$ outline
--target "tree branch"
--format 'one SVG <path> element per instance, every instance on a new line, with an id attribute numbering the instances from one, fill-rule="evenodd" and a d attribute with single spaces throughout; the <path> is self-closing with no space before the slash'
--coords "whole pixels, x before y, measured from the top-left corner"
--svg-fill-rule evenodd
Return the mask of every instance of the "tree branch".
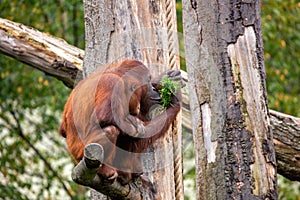
<path id="1" fill-rule="evenodd" d="M 42 71 L 64 82 L 69 87 L 73 87 L 74 81 L 78 75 L 78 73 L 82 71 L 82 66 L 84 51 L 69 44 L 63 40 L 38 31 L 38 30 L 28 27 L 24 25 L 0 18 L 0 52 L 22 62 Z"/>
<path id="2" fill-rule="evenodd" d="M 72 88 L 74 84 L 77 74 L 81 74 L 84 51 L 80 49 L 70 45 L 61 39 L 42 33 L 36 30 L 14 22 L 0 18 L 0 52 L 5 54 L 42 71 L 63 81 L 68 87 Z M 300 119 L 289 115 L 270 110 L 270 118 L 274 136 L 274 141 L 278 167 L 278 173 L 292 180 L 300 181 Z M 183 127 L 186 131 L 191 133 L 192 131 L 188 92 L 187 90 L 183 95 L 182 121 Z M 182 72 L 183 75 L 187 77 L 186 73 Z"/>
<path id="3" fill-rule="evenodd" d="M 296 181 L 300 181 L 300 122 L 300 118 L 298 118 L 275 111 L 271 110 L 270 109 L 271 119 L 272 130 L 273 129 L 275 149 L 278 167 L 277 169 L 279 174 L 280 174 L 291 180 Z"/>
<path id="4" fill-rule="evenodd" d="M 85 147 L 84 157 L 73 170 L 72 177 L 73 181 L 81 185 L 84 185 L 92 188 L 99 192 L 108 196 L 113 199 L 130 200 L 151 199 L 156 194 L 148 194 L 152 191 L 147 189 L 147 193 L 141 190 L 143 183 L 142 185 L 143 180 L 140 178 L 129 184 L 125 185 L 121 185 L 118 181 L 114 180 L 113 182 L 108 181 L 96 174 L 103 161 L 104 154 L 102 146 L 96 143 L 91 143 Z"/>

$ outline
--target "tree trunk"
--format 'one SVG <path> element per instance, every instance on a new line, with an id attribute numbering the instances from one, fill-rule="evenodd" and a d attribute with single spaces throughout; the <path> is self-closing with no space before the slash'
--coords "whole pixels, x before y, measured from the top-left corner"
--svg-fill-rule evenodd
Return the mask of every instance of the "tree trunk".
<path id="1" fill-rule="evenodd" d="M 42 71 L 51 76 L 63 81 L 67 86 L 72 88 L 74 86 L 75 78 L 77 73 L 81 74 L 82 64 L 82 59 L 84 54 L 83 50 L 70 45 L 61 39 L 41 33 L 36 30 L 14 22 L 0 18 L 0 52 L 1 52 Z M 278 173 L 291 180 L 300 181 L 300 119 L 292 116 L 281 113 L 276 111 L 270 110 L 271 118 L 271 124 L 274 136 L 274 140 L 278 169 Z M 192 127 L 188 93 L 183 93 L 182 120 L 183 129 L 187 132 L 192 134 Z M 37 46 L 30 41 L 38 40 L 41 45 Z M 22 51 L 16 50 L 16 47 L 21 47 Z M 186 73 L 182 71 L 183 76 L 187 77 Z M 33 39 L 37 34 L 39 39 Z M 51 50 L 51 53 L 50 53 L 46 50 Z M 53 44 L 56 48 L 51 47 Z M 25 39 L 22 35 L 26 35 Z"/>
<path id="2" fill-rule="evenodd" d="M 175 56 L 179 54 L 176 34 L 176 26 L 175 3 L 173 0 L 161 1 L 125 1 L 93 0 L 86 0 L 84 4 L 86 31 L 86 48 L 84 60 L 84 75 L 87 76 L 97 69 L 101 70 L 101 66 L 114 62 L 118 62 L 126 58 L 141 60 L 150 70 L 153 77 L 161 73 L 169 68 L 179 69 L 179 59 Z M 147 164 L 145 167 L 144 172 L 155 185 L 157 190 L 157 195 L 156 199 L 183 199 L 182 180 L 182 163 L 180 146 L 173 150 L 173 142 L 180 143 L 181 134 L 178 127 L 182 124 L 178 120 L 171 129 L 174 132 L 169 132 L 165 138 L 158 141 L 147 153 Z M 93 192 L 91 196 L 99 198 L 99 194 Z"/>
<path id="3" fill-rule="evenodd" d="M 265 75 L 263 61 L 263 47 L 261 35 L 260 12 L 260 1 L 216 1 L 184 0 L 183 5 L 184 34 L 187 70 L 189 76 L 190 96 L 196 156 L 197 192 L 197 199 L 277 199 L 277 182 L 275 154 L 272 131 L 269 122 L 269 113 L 267 105 L 267 98 L 265 84 Z"/>

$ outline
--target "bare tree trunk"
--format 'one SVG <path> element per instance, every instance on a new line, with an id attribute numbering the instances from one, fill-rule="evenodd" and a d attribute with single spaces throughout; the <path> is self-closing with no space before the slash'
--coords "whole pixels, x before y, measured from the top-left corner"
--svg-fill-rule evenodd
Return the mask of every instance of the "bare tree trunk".
<path id="1" fill-rule="evenodd" d="M 153 76 L 154 77 L 169 68 L 179 68 L 178 51 L 177 37 L 173 37 L 176 32 L 176 26 L 175 1 L 131 1 L 87 0 L 84 3 L 85 10 L 86 34 L 86 48 L 84 62 L 84 74 L 87 76 L 97 69 L 104 65 L 114 62 L 118 62 L 126 58 L 141 60 L 148 66 Z M 144 172 L 155 185 L 157 190 L 157 195 L 156 199 L 183 199 L 182 182 L 182 167 L 181 150 L 174 152 L 172 140 L 181 139 L 181 134 L 178 128 L 181 125 L 178 119 L 172 128 L 173 132 L 169 132 L 165 138 L 160 140 L 149 150 L 147 164 L 145 167 Z M 97 196 L 99 199 L 99 194 L 92 194 L 92 197 Z M 182 146 L 179 145 L 178 150 Z M 175 154 L 178 155 L 173 158 Z"/>
<path id="2" fill-rule="evenodd" d="M 260 12 L 260 1 L 245 1 L 237 0 L 233 1 L 185 0 L 183 6 L 185 45 L 187 68 L 190 84 L 190 96 L 196 156 L 197 192 L 197 199 L 277 199 L 277 185 L 276 164 L 272 130 L 271 131 L 265 84 L 265 75 L 263 61 L 263 47 L 261 35 Z"/>
<path id="3" fill-rule="evenodd" d="M 65 82 L 68 87 L 73 87 L 74 85 L 76 74 L 81 72 L 82 66 L 83 50 L 70 45 L 61 39 L 38 32 L 38 40 L 41 45 L 37 48 L 29 41 L 32 41 L 38 31 L 32 28 L 29 28 L 23 25 L 0 18 L 0 52 L 12 57 L 31 66 L 40 70 Z M 278 167 L 278 173 L 292 180 L 300 181 L 300 127 L 300 119 L 295 117 L 278 112 L 270 110 L 271 118 L 271 124 L 274 136 L 275 149 Z M 183 93 L 182 121 L 182 125 L 185 130 L 190 133 L 192 132 L 192 127 L 189 102 L 189 98 L 187 93 Z M 64 55 L 63 59 L 60 62 L 60 67 L 56 68 L 58 60 Z M 47 45 L 47 41 L 56 46 L 56 48 L 51 48 L 51 46 Z M 17 51 L 15 47 L 21 47 L 22 51 Z M 53 49 L 49 55 L 48 51 L 49 49 Z M 185 77 L 187 76 L 183 70 L 182 73 Z M 25 34 L 28 37 L 20 37 Z M 77 55 L 79 59 L 78 58 L 72 56 Z"/>

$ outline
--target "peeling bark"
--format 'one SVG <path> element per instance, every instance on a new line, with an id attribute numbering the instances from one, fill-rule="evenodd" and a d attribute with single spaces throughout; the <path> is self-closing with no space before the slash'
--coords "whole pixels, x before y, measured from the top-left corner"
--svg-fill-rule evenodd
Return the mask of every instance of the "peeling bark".
<path id="1" fill-rule="evenodd" d="M 204 145 L 206 152 L 207 163 L 214 163 L 216 160 L 216 156 L 217 142 L 212 142 L 212 131 L 210 126 L 211 124 L 211 110 L 208 103 L 205 103 L 200 106 L 202 116 L 202 120 L 203 124 L 202 125 L 203 137 Z"/>
<path id="2" fill-rule="evenodd" d="M 235 0 L 231 1 L 185 0 L 183 4 L 183 17 L 187 70 L 190 82 L 189 86 L 194 138 L 196 149 L 197 199 L 277 199 L 277 183 L 275 154 L 272 131 L 270 125 L 265 83 L 265 75 L 263 61 L 260 18 L 260 1 L 247 1 Z M 215 158 L 211 160 L 212 144 L 215 144 Z M 208 107 L 211 112 L 207 112 L 203 106 Z"/>
<path id="3" fill-rule="evenodd" d="M 276 164 L 273 140 L 273 136 L 269 127 L 269 121 L 267 103 L 264 95 L 265 91 L 265 85 L 261 75 L 262 71 L 260 69 L 256 55 L 256 38 L 252 25 L 244 29 L 245 31 L 243 35 L 239 36 L 235 44 L 230 44 L 228 47 L 228 54 L 231 63 L 235 92 L 235 97 L 232 97 L 240 106 L 242 116 L 239 120 L 245 120 L 240 124 L 242 125 L 241 130 L 245 128 L 245 134 L 240 135 L 242 153 L 240 157 L 245 160 L 246 164 L 250 164 L 249 171 L 244 173 L 250 173 L 254 177 L 253 194 L 258 196 L 276 191 L 276 182 L 277 178 L 276 173 Z M 251 156 L 247 151 L 253 151 Z"/>

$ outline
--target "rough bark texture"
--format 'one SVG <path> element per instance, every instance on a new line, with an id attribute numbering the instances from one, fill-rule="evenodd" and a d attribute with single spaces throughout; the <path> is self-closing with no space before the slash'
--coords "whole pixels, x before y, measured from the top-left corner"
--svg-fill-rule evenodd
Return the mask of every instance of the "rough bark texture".
<path id="1" fill-rule="evenodd" d="M 84 75 L 87 76 L 96 70 L 101 70 L 101 66 L 114 62 L 118 62 L 126 58 L 141 60 L 150 70 L 153 77 L 170 68 L 179 68 L 178 61 L 175 57 L 175 65 L 169 65 L 173 59 L 171 52 L 178 52 L 177 43 L 177 38 L 171 38 L 176 30 L 175 1 L 134 1 L 86 0 L 84 3 L 85 11 L 86 33 L 86 49 L 84 61 Z M 181 138 L 181 135 L 177 128 L 180 124 L 177 121 L 172 128 L 173 133 L 169 132 L 166 137 L 158 141 L 147 153 L 147 158 L 145 157 L 145 165 L 144 174 L 154 183 L 157 190 L 156 199 L 183 199 L 183 191 L 176 187 L 180 183 L 182 187 L 182 180 L 181 176 L 182 172 L 182 160 L 176 156 L 176 166 L 174 166 L 174 152 L 181 155 L 181 151 L 178 152 L 173 150 L 173 137 Z M 177 169 L 178 174 L 174 175 Z M 177 146 L 180 150 L 181 145 Z M 175 22 L 175 26 L 171 25 Z"/>
<path id="2" fill-rule="evenodd" d="M 184 0 L 183 5 L 184 29 L 187 69 L 190 83 L 190 98 L 193 121 L 193 127 L 196 155 L 197 193 L 197 199 L 277 199 L 277 183 L 275 154 L 273 142 L 273 135 L 270 127 L 265 85 L 265 75 L 263 63 L 263 52 L 261 36 L 260 13 L 260 1 L 216 1 Z"/>
<path id="3" fill-rule="evenodd" d="M 283 175 L 289 179 L 296 181 L 300 181 L 300 119 L 295 117 L 274 111 L 270 110 L 271 118 L 271 123 L 274 135 L 274 140 L 276 156 L 278 167 L 278 173 Z"/>
<path id="4" fill-rule="evenodd" d="M 33 58 L 23 57 L 19 57 L 17 52 L 9 50 L 14 48 L 16 43 L 20 43 L 24 44 L 23 49 L 22 49 L 24 53 L 30 51 L 30 38 L 21 38 L 17 35 L 31 35 L 27 30 L 31 30 L 38 31 L 31 28 L 19 29 L 13 30 L 15 32 L 20 31 L 18 34 L 10 35 L 8 33 L 10 25 L 14 29 L 14 27 L 25 27 L 17 23 L 6 20 L 0 19 L 0 21 L 9 23 L 1 23 L 1 33 L 4 37 L 0 38 L 0 50 L 2 53 L 9 52 L 8 55 L 24 63 L 28 63 L 33 67 L 61 80 L 69 80 L 67 86 L 73 87 L 75 80 L 72 74 L 75 74 L 79 70 L 81 74 L 81 65 L 72 67 L 64 65 L 60 68 L 51 68 L 53 60 L 59 56 L 60 52 L 65 52 L 66 56 L 69 60 L 69 63 L 82 63 L 82 57 L 79 61 L 70 54 L 68 52 L 70 45 L 63 41 L 60 45 L 56 45 L 58 48 L 51 53 L 52 59 L 42 61 L 46 56 L 45 44 L 38 52 L 32 52 Z M 295 117 L 284 114 L 276 111 L 270 110 L 270 119 L 274 137 L 275 149 L 278 167 L 278 173 L 292 180 L 300 181 L 300 119 Z M 183 93 L 182 100 L 182 126 L 184 130 L 192 135 L 192 127 L 189 100 L 189 93 Z M 47 35 L 43 35 L 43 36 L 47 42 L 51 39 L 53 44 L 58 44 L 63 40 Z M 82 52 L 82 50 L 72 46 L 71 49 L 74 49 L 74 52 Z M 182 71 L 183 76 L 187 77 L 186 73 Z M 10 37 L 10 41 L 6 39 Z M 42 65 L 39 63 L 45 63 Z M 40 56 L 35 56 L 37 54 Z"/>

